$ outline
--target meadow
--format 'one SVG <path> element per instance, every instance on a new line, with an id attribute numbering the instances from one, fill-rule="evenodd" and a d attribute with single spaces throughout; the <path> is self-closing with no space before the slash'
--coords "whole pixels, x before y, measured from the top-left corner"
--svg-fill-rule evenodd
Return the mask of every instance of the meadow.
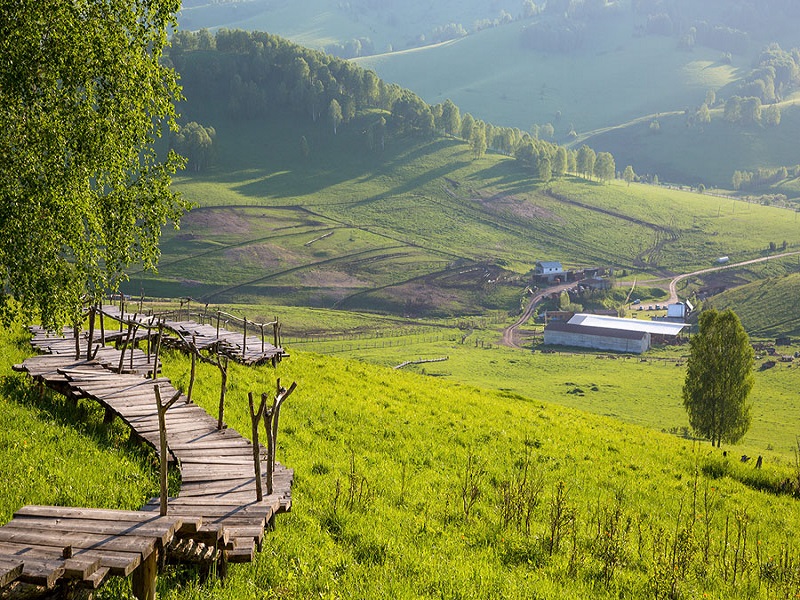
<path id="1" fill-rule="evenodd" d="M 212 121 L 217 131 L 217 163 L 208 173 L 185 173 L 175 179 L 175 187 L 198 206 L 183 219 L 180 231 L 165 230 L 158 275 L 133 271 L 125 293 L 155 297 L 190 296 L 204 302 L 261 303 L 381 312 L 410 317 L 477 315 L 489 310 L 517 311 L 522 300 L 528 274 L 537 260 L 560 260 L 569 267 L 592 266 L 616 267 L 617 275 L 650 279 L 707 267 L 719 256 L 728 256 L 735 262 L 765 255 L 770 244 L 786 241 L 790 251 L 800 242 L 800 226 L 786 210 L 654 186 L 594 182 L 571 176 L 545 184 L 533 178 L 514 160 L 494 153 L 473 161 L 466 143 L 453 139 L 392 138 L 381 157 L 368 150 L 362 139 L 359 119 L 335 136 L 304 126 L 290 114 L 274 114 L 269 118 L 248 122 Z M 307 134 L 312 150 L 307 161 L 292 154 L 300 134 Z"/>
<path id="2" fill-rule="evenodd" d="M 278 459 L 296 470 L 292 513 L 280 517 L 253 565 L 234 565 L 224 586 L 214 579 L 202 582 L 192 569 L 170 569 L 159 578 L 160 598 L 377 598 L 386 596 L 436 598 L 620 598 L 789 598 L 798 587 L 798 501 L 761 490 L 795 476 L 788 455 L 769 454 L 761 472 L 700 443 L 553 403 L 548 396 L 491 390 L 344 359 L 297 351 L 275 369 L 232 367 L 226 415 L 229 425 L 248 432 L 246 393 L 273 390 L 276 376 L 284 382 L 297 381 L 299 388 L 283 410 L 278 443 Z M 109 470 L 71 471 L 73 456 L 79 460 L 94 453 L 91 442 L 71 450 L 59 445 L 60 429 L 38 437 L 37 456 L 65 456 L 51 465 L 51 477 L 88 489 L 105 486 L 110 493 L 103 505 L 128 505 L 152 492 L 152 480 L 117 462 L 107 463 L 129 480 L 130 501 L 113 495 L 122 485 L 108 476 Z M 18 360 L 25 351 L 4 354 L 4 404 L 20 414 L 17 427 L 52 429 L 52 416 L 37 409 L 20 376 L 10 375 L 8 357 Z M 219 385 L 217 372 L 201 365 L 193 395 L 214 415 Z M 23 502 L 56 501 L 23 473 L 12 472 L 6 483 Z M 185 387 L 190 365 L 182 355 L 166 354 L 164 373 Z M 82 402 L 70 428 L 103 430 L 102 416 Z M 118 454 L 125 460 L 141 451 L 124 446 L 102 449 L 103 459 Z M 125 585 L 114 585 L 99 592 L 98 598 L 127 597 Z M 73 496 L 61 502 L 94 504 L 89 497 Z M 3 333 L 4 344 L 11 348 L 20 335 Z M 58 411 L 65 403 L 55 397 L 47 401 Z"/>

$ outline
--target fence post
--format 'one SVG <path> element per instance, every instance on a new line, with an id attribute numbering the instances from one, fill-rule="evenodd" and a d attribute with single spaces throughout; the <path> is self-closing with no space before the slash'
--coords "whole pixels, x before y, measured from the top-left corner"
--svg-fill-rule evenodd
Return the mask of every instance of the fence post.
<path id="1" fill-rule="evenodd" d="M 247 320 L 245 316 L 244 321 L 244 331 L 243 335 L 242 352 L 242 358 L 244 359 L 246 355 L 247 339 Z"/>
<path id="2" fill-rule="evenodd" d="M 251 419 L 251 424 L 255 481 L 256 489 L 256 500 L 259 502 L 263 500 L 260 457 L 259 438 L 259 424 L 264 414 L 266 403 L 266 394 L 262 394 L 261 401 L 257 411 L 255 410 L 252 391 L 248 395 L 249 407 Z"/>

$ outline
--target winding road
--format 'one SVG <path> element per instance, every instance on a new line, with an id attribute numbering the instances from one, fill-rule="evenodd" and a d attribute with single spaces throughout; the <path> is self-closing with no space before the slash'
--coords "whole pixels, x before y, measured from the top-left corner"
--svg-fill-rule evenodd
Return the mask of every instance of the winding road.
<path id="1" fill-rule="evenodd" d="M 522 314 L 515 323 L 504 329 L 501 343 L 506 346 L 513 348 L 522 348 L 516 343 L 515 336 L 516 329 L 528 320 L 532 315 L 537 305 L 547 296 L 554 293 L 560 293 L 563 291 L 575 286 L 581 282 L 571 282 L 549 287 L 541 290 L 531 298 Z"/>

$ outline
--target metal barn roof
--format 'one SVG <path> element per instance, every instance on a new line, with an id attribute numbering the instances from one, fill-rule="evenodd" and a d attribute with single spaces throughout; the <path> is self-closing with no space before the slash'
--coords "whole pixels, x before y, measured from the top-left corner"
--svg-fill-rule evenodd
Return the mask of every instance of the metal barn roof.
<path id="1" fill-rule="evenodd" d="M 681 323 L 612 317 L 600 315 L 582 314 L 577 314 L 567 322 L 572 325 L 579 325 L 590 327 L 613 329 L 629 331 L 646 332 L 653 335 L 672 336 L 677 336 L 686 325 Z"/>

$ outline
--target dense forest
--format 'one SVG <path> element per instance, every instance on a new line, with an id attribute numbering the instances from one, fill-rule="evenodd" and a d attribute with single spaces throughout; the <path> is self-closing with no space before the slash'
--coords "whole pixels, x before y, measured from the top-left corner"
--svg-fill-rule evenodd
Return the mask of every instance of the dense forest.
<path id="1" fill-rule="evenodd" d="M 222 29 L 214 35 L 207 31 L 175 33 L 170 57 L 181 78 L 185 96 L 192 104 L 216 107 L 218 113 L 232 120 L 255 119 L 277 109 L 292 111 L 335 135 L 359 114 L 366 119 L 365 138 L 369 151 L 380 153 L 392 136 L 421 136 L 446 135 L 461 138 L 470 145 L 473 157 L 479 158 L 489 149 L 515 158 L 528 170 L 545 181 L 569 172 L 605 180 L 616 176 L 613 158 L 608 152 L 597 155 L 587 147 L 572 151 L 517 128 L 499 127 L 465 114 L 451 101 L 429 105 L 411 91 L 383 81 L 373 72 L 331 55 L 299 46 L 280 37 L 266 33 Z M 181 132 L 174 142 L 184 153 L 203 157 L 190 162 L 197 171 L 208 166 L 208 146 L 214 135 L 203 135 L 202 126 L 193 123 L 185 126 L 192 134 Z M 204 145 L 202 149 L 191 147 L 195 140 Z"/>

